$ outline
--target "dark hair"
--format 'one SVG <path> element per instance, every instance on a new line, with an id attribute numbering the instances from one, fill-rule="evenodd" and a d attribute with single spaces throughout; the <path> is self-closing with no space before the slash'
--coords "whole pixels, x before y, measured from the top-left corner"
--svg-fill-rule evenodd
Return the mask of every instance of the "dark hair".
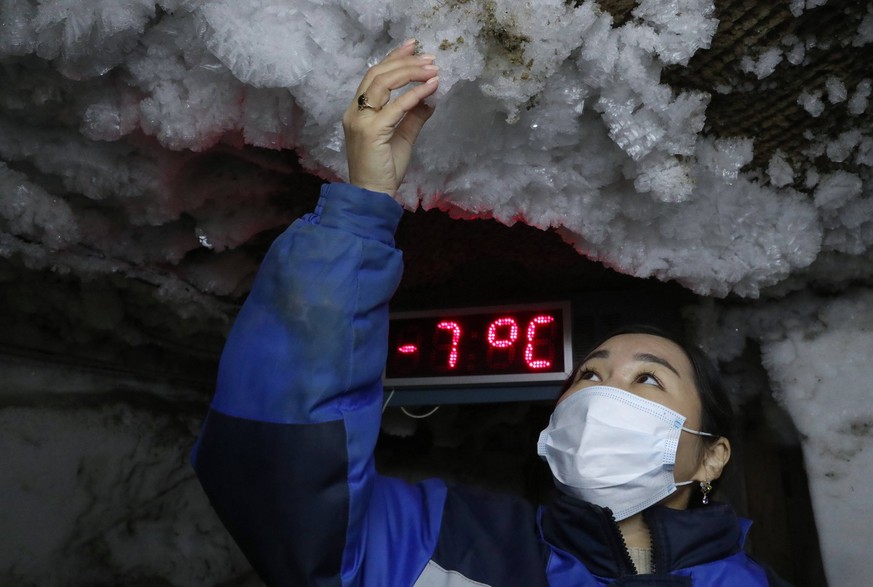
<path id="1" fill-rule="evenodd" d="M 734 431 L 735 414 L 725 383 L 715 364 L 703 350 L 675 334 L 650 325 L 630 325 L 619 328 L 590 347 L 585 353 L 585 357 L 610 338 L 625 334 L 644 334 L 656 336 L 669 340 L 681 348 L 688 358 L 693 370 L 694 382 L 701 404 L 701 430 L 714 435 L 716 437 L 700 437 L 705 445 L 715 441 L 719 437 L 731 438 Z M 560 396 L 572 387 L 584 362 L 584 358 L 563 383 Z M 698 501 L 691 499 L 692 504 Z"/>

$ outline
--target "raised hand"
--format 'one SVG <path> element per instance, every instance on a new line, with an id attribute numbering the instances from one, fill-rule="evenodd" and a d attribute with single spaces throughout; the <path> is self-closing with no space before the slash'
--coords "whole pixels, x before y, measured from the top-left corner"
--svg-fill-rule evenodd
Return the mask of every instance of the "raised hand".
<path id="1" fill-rule="evenodd" d="M 411 157 L 413 146 L 423 126 L 434 110 L 423 101 L 435 92 L 438 86 L 438 68 L 434 63 L 434 55 L 414 55 L 414 41 L 410 40 L 387 55 L 383 61 L 369 69 L 358 88 L 355 98 L 344 113 L 343 119 L 349 170 L 349 182 L 365 189 L 387 193 L 393 196 L 403 179 Z M 390 92 L 408 87 L 404 92 L 392 99 Z"/>

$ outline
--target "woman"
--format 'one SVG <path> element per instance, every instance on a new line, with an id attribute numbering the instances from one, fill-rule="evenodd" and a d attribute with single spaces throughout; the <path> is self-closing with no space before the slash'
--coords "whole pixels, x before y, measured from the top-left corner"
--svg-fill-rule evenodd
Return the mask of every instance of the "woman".
<path id="1" fill-rule="evenodd" d="M 648 332 L 630 332 L 609 338 L 590 353 L 571 379 L 537 448 L 553 469 L 559 490 L 554 500 L 538 510 L 522 500 L 429 480 L 414 485 L 376 475 L 372 458 L 381 414 L 381 376 L 386 357 L 387 304 L 400 278 L 403 263 L 392 238 L 403 210 L 392 198 L 405 173 L 416 138 L 433 110 L 423 102 L 439 85 L 433 55 L 415 56 L 413 43 L 408 41 L 367 73 L 344 117 L 351 184 L 325 185 L 315 211 L 295 222 L 271 247 L 227 341 L 220 365 L 216 394 L 192 457 L 197 474 L 222 520 L 261 577 L 270 585 L 458 586 L 487 585 L 768 585 L 768 574 L 740 550 L 747 526 L 722 504 L 687 510 L 694 481 L 706 491 L 730 458 L 730 446 L 718 424 L 724 419 L 703 386 L 711 387 L 696 356 L 669 339 Z M 407 89 L 392 100 L 390 92 Z"/>

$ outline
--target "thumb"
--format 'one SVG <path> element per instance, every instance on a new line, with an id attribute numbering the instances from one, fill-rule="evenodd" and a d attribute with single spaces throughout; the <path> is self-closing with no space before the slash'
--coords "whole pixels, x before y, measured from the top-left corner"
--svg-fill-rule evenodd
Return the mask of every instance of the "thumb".
<path id="1" fill-rule="evenodd" d="M 424 103 L 420 103 L 408 112 L 401 122 L 397 126 L 395 130 L 395 137 L 399 138 L 411 145 L 415 143 L 424 125 L 434 112 L 434 108 Z"/>

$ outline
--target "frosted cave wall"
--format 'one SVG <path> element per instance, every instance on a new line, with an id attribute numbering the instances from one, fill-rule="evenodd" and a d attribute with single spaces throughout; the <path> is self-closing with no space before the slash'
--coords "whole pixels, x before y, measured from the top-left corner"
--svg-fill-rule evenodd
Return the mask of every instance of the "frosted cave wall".
<path id="1" fill-rule="evenodd" d="M 188 453 L 203 416 L 203 399 L 191 390 L 138 377 L 27 358 L 4 356 L 0 361 L 3 378 L 0 417 L 0 440 L 5 472 L 0 487 L 4 504 L 0 516 L 4 530 L 0 538 L 0 584 L 13 586 L 92 585 L 214 585 L 257 586 L 262 585 L 213 512 L 190 468 Z"/>
<path id="2" fill-rule="evenodd" d="M 702 341 L 724 362 L 741 355 L 747 340 L 759 345 L 772 389 L 800 432 L 828 580 L 833 584 L 861 584 L 873 571 L 863 547 L 871 543 L 870 457 L 873 440 L 870 380 L 873 207 L 871 203 L 873 6 L 865 1 L 790 0 L 752 5 L 727 0 L 557 1 L 491 0 L 400 2 L 275 0 L 153 1 L 0 0 L 0 322 L 3 461 L 14 463 L 1 492 L 20 507 L 1 513 L 7 533 L 0 577 L 50 585 L 49 567 L 79 573 L 84 561 L 111 561 L 128 582 L 162 576 L 179 585 L 216 577 L 242 584 L 252 580 L 237 552 L 219 537 L 202 553 L 200 540 L 217 532 L 184 461 L 198 418 L 187 382 L 171 386 L 82 378 L 42 364 L 39 357 L 85 354 L 97 363 L 171 374 L 177 382 L 209 363 L 249 285 L 266 240 L 312 204 L 289 195 L 287 185 L 345 176 L 340 118 L 364 70 L 402 40 L 414 36 L 442 67 L 437 112 L 425 132 L 400 198 L 407 208 L 440 209 L 457 218 L 488 218 L 555 231 L 580 254 L 630 276 L 673 281 L 706 299 L 688 314 Z M 177 524 L 153 525 L 168 497 L 190 505 Z M 153 560 L 138 559 L 144 544 L 172 545 L 175 553 Z M 180 409 L 144 408 L 139 393 Z M 73 529 L 104 528 L 111 540 Z"/>

